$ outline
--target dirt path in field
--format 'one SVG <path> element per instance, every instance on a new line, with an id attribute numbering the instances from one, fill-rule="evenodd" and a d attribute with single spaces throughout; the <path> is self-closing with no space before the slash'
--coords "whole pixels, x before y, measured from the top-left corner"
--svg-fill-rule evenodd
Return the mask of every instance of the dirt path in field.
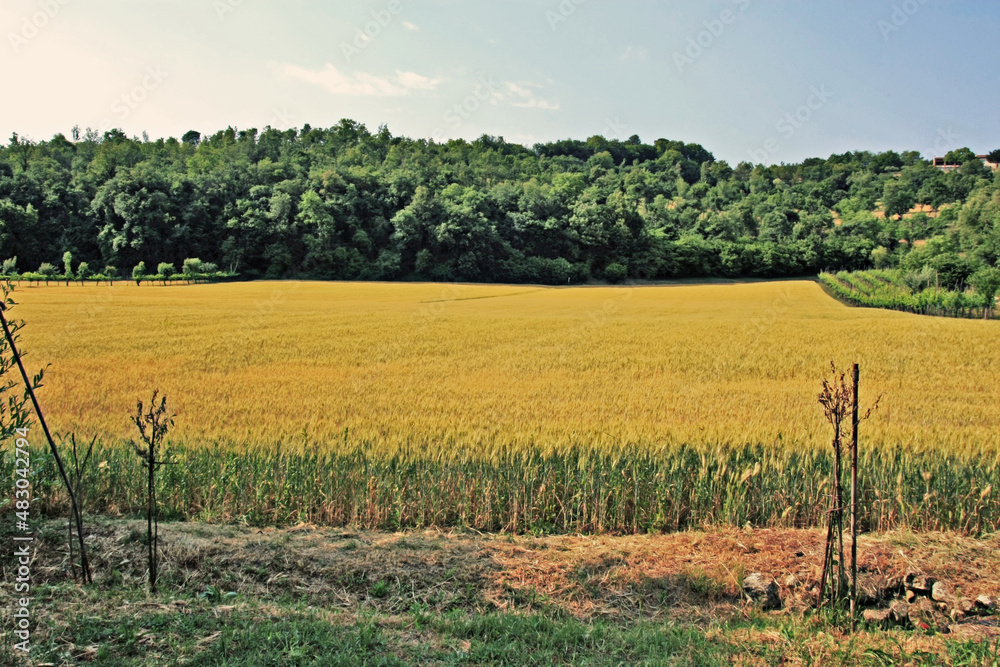
<path id="1" fill-rule="evenodd" d="M 709 619 L 737 612 L 744 603 L 739 588 L 745 574 L 758 571 L 779 581 L 785 614 L 803 610 L 813 598 L 820 571 L 823 533 L 816 530 L 769 529 L 746 531 L 728 529 L 641 536 L 511 536 L 456 532 L 423 531 L 394 534 L 299 526 L 282 530 L 190 523 L 161 525 L 162 588 L 190 594 L 209 590 L 221 595 L 231 591 L 264 599 L 278 595 L 300 597 L 308 604 L 336 610 L 372 610 L 391 614 L 422 606 L 430 610 L 520 611 L 557 610 L 581 619 L 628 617 Z M 900 532 L 861 538 L 859 564 L 866 581 L 877 583 L 917 570 L 949 583 L 960 596 L 1000 595 L 1000 534 L 978 539 L 943 533 L 916 534 Z M 105 520 L 92 525 L 89 541 L 97 582 L 142 581 L 145 575 L 144 522 Z M 47 530 L 34 572 L 43 579 L 65 579 L 64 524 L 54 521 Z"/>

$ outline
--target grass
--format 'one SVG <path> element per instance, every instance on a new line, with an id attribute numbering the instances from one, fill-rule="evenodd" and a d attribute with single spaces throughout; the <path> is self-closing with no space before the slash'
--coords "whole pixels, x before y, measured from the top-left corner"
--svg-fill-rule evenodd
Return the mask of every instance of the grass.
<path id="1" fill-rule="evenodd" d="M 727 622 L 707 631 L 697 627 L 642 622 L 628 625 L 604 622 L 581 623 L 571 619 L 552 619 L 543 615 L 412 615 L 401 618 L 331 618 L 321 613 L 284 608 L 264 609 L 245 603 L 238 612 L 218 613 L 206 604 L 190 612 L 156 611 L 133 615 L 120 614 L 110 620 L 88 619 L 76 626 L 63 646 L 37 647 L 39 659 L 54 664 L 134 665 L 169 664 L 279 667 L 333 665 L 355 666 L 452 665 L 721 665 L 781 665 L 792 659 L 806 664 L 911 665 L 995 665 L 999 655 L 988 643 L 962 642 L 939 651 L 912 650 L 888 637 L 857 644 L 826 639 L 823 631 L 787 622 Z"/>
<path id="2" fill-rule="evenodd" d="M 822 548 L 821 531 L 720 531 L 632 537 L 506 537 L 457 532 L 351 533 L 311 526 L 262 531 L 234 526 L 168 523 L 163 526 L 164 554 L 161 593 L 151 596 L 143 586 L 142 545 L 133 537 L 140 521 L 95 520 L 92 539 L 96 584 L 85 588 L 65 582 L 62 521 L 43 522 L 36 526 L 39 547 L 34 564 L 32 664 L 163 665 L 661 665 L 901 664 L 996 665 L 1000 650 L 997 639 L 955 640 L 946 635 L 866 628 L 852 636 L 823 616 L 805 610 L 799 600 L 817 582 L 810 575 Z M 897 577 L 915 560 L 925 565 L 927 573 L 994 595 L 1000 590 L 998 537 L 979 540 L 953 535 L 893 534 L 863 539 L 864 569 Z M 794 573 L 801 583 L 781 586 L 786 609 L 765 614 L 743 604 L 731 575 L 741 565 L 760 572 Z M 0 664 L 22 664 L 5 637 L 0 638 Z M 10 627 L 10 606 L 0 607 L 0 624 Z M 6 568 L 12 557 L 2 552 L 0 562 Z M 352 542 L 358 547 L 346 552 L 340 546 Z"/>
<path id="3" fill-rule="evenodd" d="M 34 647 L 38 661 L 54 664 L 135 665 L 166 664 L 291 667 L 295 665 L 609 665 L 632 664 L 723 665 L 738 649 L 719 639 L 708 640 L 698 629 L 643 622 L 633 626 L 603 622 L 581 623 L 571 619 L 552 619 L 541 614 L 519 615 L 410 614 L 399 617 L 331 615 L 316 611 L 243 602 L 221 612 L 209 603 L 193 603 L 182 608 L 168 605 L 131 611 L 111 611 L 109 616 L 87 616 L 66 630 L 60 642 Z M 125 600 L 113 594 L 101 593 L 87 601 L 94 605 L 122 604 Z M 56 605 L 61 596 L 51 591 L 39 602 Z M 15 656 L 0 649 L 0 658 L 16 660 Z"/>
<path id="4" fill-rule="evenodd" d="M 642 533 L 679 530 L 706 525 L 805 527 L 824 523 L 833 455 L 827 452 L 799 452 L 789 448 L 750 446 L 705 451 L 682 446 L 651 453 L 633 445 L 612 454 L 576 450 L 545 455 L 530 451 L 495 452 L 489 461 L 473 455 L 463 459 L 380 454 L 378 449 L 352 452 L 248 452 L 235 456 L 228 447 L 174 447 L 171 456 L 175 465 L 163 467 L 157 476 L 157 493 L 163 517 L 175 519 L 248 523 L 256 526 L 289 525 L 301 522 L 388 530 L 456 526 L 517 533 L 584 532 Z M 1000 527 L 1000 456 L 972 458 L 940 452 L 912 453 L 898 447 L 863 452 L 860 529 L 885 530 L 904 526 L 920 530 L 953 529 L 977 535 Z M 85 508 L 94 513 L 134 516 L 144 513 L 143 469 L 140 460 L 127 448 L 113 446 L 96 450 L 81 498 Z M 59 513 L 66 502 L 52 458 L 38 449 L 33 455 L 32 482 L 44 513 Z M 0 476 L 12 476 L 14 459 L 0 450 Z"/>
<path id="5" fill-rule="evenodd" d="M 582 622 L 536 614 L 458 614 L 430 615 L 417 612 L 397 617 L 369 616 L 331 616 L 318 611 L 243 603 L 221 612 L 205 603 L 178 612 L 178 608 L 113 614 L 110 618 L 87 617 L 73 627 L 61 644 L 35 647 L 39 660 L 54 664 L 134 665 L 169 664 L 280 667 L 332 665 L 356 666 L 453 665 L 578 665 L 582 666 L 645 665 L 782 665 L 790 661 L 806 664 L 995 666 L 1000 656 L 996 645 L 972 641 L 945 644 L 935 651 L 907 646 L 914 643 L 909 637 L 870 636 L 856 642 L 832 636 L 810 622 L 760 619 L 726 621 L 708 628 L 643 621 L 626 624 L 604 621 Z M 92 602 L 98 605 L 121 601 L 105 593 Z"/>

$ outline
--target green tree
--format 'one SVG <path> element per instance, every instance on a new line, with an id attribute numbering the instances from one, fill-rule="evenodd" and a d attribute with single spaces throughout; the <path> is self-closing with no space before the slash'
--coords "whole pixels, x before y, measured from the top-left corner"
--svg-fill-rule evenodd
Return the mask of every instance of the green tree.
<path id="1" fill-rule="evenodd" d="M 21 258 L 27 267 L 41 261 L 48 251 L 45 247 L 51 240 L 39 218 L 39 214 L 32 201 L 21 205 L 3 197 L 4 188 L 0 185 L 0 247 Z M 8 187 L 13 187 L 13 180 L 8 180 Z"/>
<path id="2" fill-rule="evenodd" d="M 883 190 L 883 206 L 886 217 L 890 217 L 895 216 L 899 219 L 911 210 L 916 202 L 916 193 L 907 181 L 905 182 L 900 179 L 891 178 L 885 182 Z"/>
<path id="3" fill-rule="evenodd" d="M 78 280 L 80 280 L 81 286 L 90 275 L 91 271 L 87 262 L 81 262 L 78 266 L 77 273 L 76 275 Z"/>
<path id="4" fill-rule="evenodd" d="M 51 263 L 43 262 L 39 267 L 37 272 L 46 282 L 48 285 L 48 281 L 55 276 L 55 267 Z"/>
<path id="5" fill-rule="evenodd" d="M 132 278 L 136 281 L 136 285 L 139 286 L 142 280 L 146 278 L 147 269 L 144 261 L 140 261 L 132 270 Z"/>
<path id="6" fill-rule="evenodd" d="M 307 250 L 305 261 L 307 266 L 320 277 L 334 277 L 336 270 L 335 250 L 338 244 L 338 236 L 336 222 L 326 203 L 320 195 L 311 189 L 303 194 L 299 202 L 297 221 L 304 231 L 304 240 Z"/>
<path id="7" fill-rule="evenodd" d="M 973 179 L 990 177 L 992 174 L 991 170 L 977 157 L 963 163 L 961 169 L 961 175 Z"/>
<path id="8" fill-rule="evenodd" d="M 953 150 L 948 152 L 944 157 L 945 163 L 951 165 L 962 165 L 972 160 L 976 160 L 976 155 L 972 150 L 967 147 Z"/>
<path id="9" fill-rule="evenodd" d="M 197 275 L 203 273 L 203 266 L 201 260 L 197 258 L 188 258 L 183 261 L 182 269 L 182 273 L 190 279 L 194 278 Z"/>
<path id="10" fill-rule="evenodd" d="M 69 282 L 73 277 L 73 273 L 71 267 L 73 256 L 71 252 L 67 251 L 63 254 L 64 276 L 68 287 Z"/>
<path id="11" fill-rule="evenodd" d="M 974 274 L 969 278 L 969 282 L 973 286 L 977 293 L 981 295 L 985 301 L 984 318 L 989 318 L 995 306 L 997 293 L 1000 291 L 1000 269 L 992 267 L 988 267 L 980 270 Z"/>
<path id="12" fill-rule="evenodd" d="M 179 181 L 174 181 L 174 173 L 146 162 L 129 169 L 119 169 L 97 189 L 92 204 L 94 223 L 99 231 L 95 239 L 104 262 L 129 265 L 143 257 L 156 256 L 173 256 L 175 243 L 179 236 L 198 237 L 184 229 L 185 214 L 181 206 L 186 199 L 182 176 L 176 175 Z"/>
<path id="13" fill-rule="evenodd" d="M 627 276 L 627 268 L 623 265 L 619 263 L 611 263 L 604 269 L 604 276 L 607 281 L 614 284 L 622 282 Z"/>
<path id="14" fill-rule="evenodd" d="M 911 152 L 852 152 L 799 163 L 730 167 L 699 145 L 664 139 L 646 145 L 637 137 L 558 141 L 527 148 L 494 137 L 438 143 L 392 136 L 384 127 L 375 136 L 362 125 L 346 119 L 330 128 L 224 130 L 205 137 L 194 131 L 158 142 L 134 141 L 119 130 L 87 133 L 71 142 L 60 135 L 45 143 L 16 138 L 0 148 L 0 248 L 4 257 L 18 256 L 22 266 L 38 266 L 60 247 L 92 266 L 134 266 L 144 258 L 210 257 L 248 276 L 395 279 L 421 274 L 430 279 L 563 282 L 581 280 L 613 263 L 650 277 L 780 275 L 821 268 L 860 269 L 880 260 L 882 247 L 907 270 L 920 270 L 943 252 L 953 252 L 976 267 L 1000 261 L 1000 226 L 996 221 L 999 184 L 967 148 L 947 156 L 963 168 L 944 173 Z M 915 240 L 945 238 L 949 246 L 904 260 Z M 903 218 L 912 202 L 934 206 L 936 213 Z M 872 215 L 881 200 L 888 217 Z"/>
<path id="15" fill-rule="evenodd" d="M 882 269 L 888 267 L 891 262 L 891 254 L 888 249 L 882 246 L 879 246 L 872 251 L 871 256 L 874 265 L 876 269 Z"/>
<path id="16" fill-rule="evenodd" d="M 157 267 L 157 275 L 159 279 L 163 281 L 164 285 L 166 285 L 166 281 L 175 273 L 175 269 L 174 264 L 166 262 L 160 262 Z"/>
<path id="17" fill-rule="evenodd" d="M 103 275 L 108 279 L 109 283 L 113 286 L 113 282 L 118 276 L 118 270 L 116 266 L 110 265 L 106 265 L 103 271 Z"/>
<path id="18" fill-rule="evenodd" d="M 975 269 L 967 259 L 953 252 L 947 252 L 936 256 L 931 261 L 930 265 L 937 273 L 937 281 L 940 287 L 950 290 L 961 290 Z"/>

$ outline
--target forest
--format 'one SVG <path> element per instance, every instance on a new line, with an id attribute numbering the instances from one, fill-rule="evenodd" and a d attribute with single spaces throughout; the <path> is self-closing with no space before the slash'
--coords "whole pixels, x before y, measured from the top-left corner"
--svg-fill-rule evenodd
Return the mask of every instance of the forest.
<path id="1" fill-rule="evenodd" d="M 564 140 L 527 147 L 493 136 L 441 142 L 393 136 L 384 125 L 374 134 L 358 122 L 344 120 L 329 128 L 224 130 L 207 137 L 192 129 L 179 139 L 130 138 L 121 130 L 74 132 L 35 142 L 13 135 L 0 150 L 0 256 L 5 274 L 36 272 L 67 275 L 84 271 L 114 275 L 133 275 L 140 264 L 178 273 L 186 261 L 250 279 L 420 280 L 554 284 L 695 277 L 776 277 L 871 269 L 934 270 L 952 289 L 960 289 L 980 268 L 996 266 L 1000 255 L 1000 179 L 967 147 L 949 152 L 946 160 L 961 167 L 945 173 L 917 152 L 852 152 L 779 165 L 727 164 L 699 144 L 663 139 L 644 144 L 639 138 Z"/>

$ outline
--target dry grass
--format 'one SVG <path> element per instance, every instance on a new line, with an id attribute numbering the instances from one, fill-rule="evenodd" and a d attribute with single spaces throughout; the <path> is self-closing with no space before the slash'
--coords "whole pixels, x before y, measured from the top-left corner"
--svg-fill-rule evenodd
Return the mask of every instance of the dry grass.
<path id="1" fill-rule="evenodd" d="M 827 297 L 816 283 L 805 281 L 719 285 L 570 288 L 412 284 L 260 283 L 163 287 L 147 285 L 19 287 L 17 314 L 29 321 L 23 337 L 32 364 L 53 363 L 42 398 L 54 429 L 120 440 L 129 434 L 126 411 L 155 385 L 167 394 L 179 414 L 173 437 L 191 444 L 220 441 L 241 446 L 343 442 L 346 429 L 351 443 L 365 442 L 375 451 L 447 452 L 456 447 L 486 454 L 498 446 L 641 445 L 782 443 L 807 448 L 826 446 L 828 437 L 814 395 L 830 360 L 862 363 L 864 402 L 884 391 L 883 407 L 865 427 L 865 443 L 970 454 L 1000 451 L 996 406 L 1000 404 L 998 323 L 930 318 L 886 311 L 848 308 Z"/>
<path id="2" fill-rule="evenodd" d="M 990 632 L 967 635 L 864 628 L 852 635 L 822 614 L 801 614 L 802 598 L 817 583 L 823 535 L 816 530 L 715 530 L 640 536 L 499 536 L 460 531 L 348 532 L 305 524 L 283 530 L 168 522 L 161 527 L 163 562 L 161 595 L 148 595 L 144 589 L 143 522 L 98 519 L 89 538 L 95 560 L 96 586 L 80 587 L 65 584 L 64 521 L 49 521 L 38 526 L 39 546 L 32 568 L 38 623 L 32 642 L 54 665 L 120 659 L 116 664 L 185 661 L 255 664 L 252 657 L 265 643 L 276 664 L 311 664 L 313 650 L 330 650 L 329 641 L 339 640 L 357 661 L 396 656 L 391 664 L 579 664 L 583 656 L 595 664 L 619 664 L 634 653 L 644 657 L 627 664 L 658 664 L 659 657 L 690 665 L 709 651 L 705 664 L 907 664 L 992 665 L 999 650 Z M 897 532 L 861 538 L 862 565 L 872 576 L 899 577 L 915 566 L 970 593 L 1000 594 L 1000 535 L 974 539 L 955 534 Z M 761 613 L 741 599 L 736 582 L 753 570 L 777 577 L 787 604 L 783 610 Z M 549 658 L 527 659 L 532 652 L 543 650 Z M 9 609 L 0 609 L 0 621 L 10 623 Z"/>
<path id="3" fill-rule="evenodd" d="M 404 612 L 417 603 L 439 612 L 462 608 L 480 613 L 546 611 L 585 620 L 642 618 L 709 622 L 738 612 L 744 606 L 739 584 L 750 571 L 776 577 L 786 604 L 782 614 L 799 614 L 815 600 L 824 535 L 821 531 L 785 529 L 692 531 L 666 535 L 616 536 L 503 536 L 436 530 L 395 533 L 335 530 L 306 524 L 286 529 L 260 529 L 192 523 L 169 523 L 161 526 L 163 582 L 170 590 L 196 593 L 210 587 L 263 600 L 289 595 L 325 609 L 352 612 L 366 610 L 389 614 Z M 950 583 L 959 595 L 1000 595 L 1000 534 L 976 539 L 949 533 L 895 533 L 861 537 L 859 567 L 870 581 L 900 578 L 913 569 Z M 91 533 L 98 583 L 111 579 L 139 584 L 145 577 L 141 521 L 99 521 Z M 39 582 L 64 578 L 65 557 L 50 546 L 40 550 L 34 569 Z"/>

